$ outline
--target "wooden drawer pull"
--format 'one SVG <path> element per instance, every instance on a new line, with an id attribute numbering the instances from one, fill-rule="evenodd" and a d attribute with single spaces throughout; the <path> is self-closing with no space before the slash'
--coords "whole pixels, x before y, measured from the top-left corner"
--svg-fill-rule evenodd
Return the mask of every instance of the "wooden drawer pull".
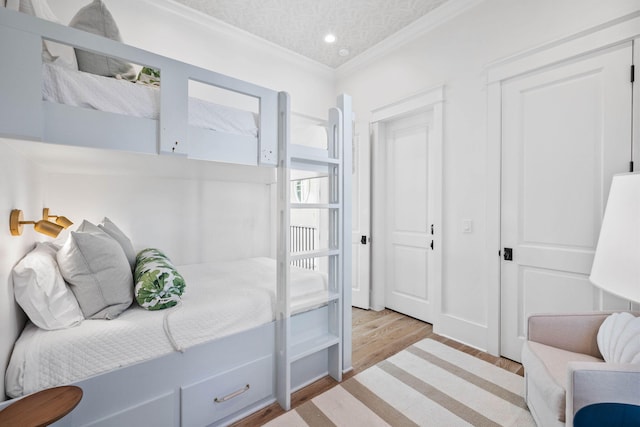
<path id="1" fill-rule="evenodd" d="M 214 398 L 214 403 L 222 403 L 234 398 L 246 392 L 250 389 L 250 385 L 248 384 L 241 389 L 221 398 Z"/>

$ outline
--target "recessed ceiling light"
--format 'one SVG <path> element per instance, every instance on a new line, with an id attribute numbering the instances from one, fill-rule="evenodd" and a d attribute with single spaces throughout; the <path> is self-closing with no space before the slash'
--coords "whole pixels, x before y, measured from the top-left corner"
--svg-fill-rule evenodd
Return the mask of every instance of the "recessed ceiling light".
<path id="1" fill-rule="evenodd" d="M 336 40 L 336 36 L 333 34 L 330 33 L 326 35 L 325 34 L 324 41 L 327 43 L 334 43 Z"/>
<path id="2" fill-rule="evenodd" d="M 339 56 L 344 57 L 348 56 L 350 53 L 349 49 L 345 48 L 340 48 L 338 52 Z"/>

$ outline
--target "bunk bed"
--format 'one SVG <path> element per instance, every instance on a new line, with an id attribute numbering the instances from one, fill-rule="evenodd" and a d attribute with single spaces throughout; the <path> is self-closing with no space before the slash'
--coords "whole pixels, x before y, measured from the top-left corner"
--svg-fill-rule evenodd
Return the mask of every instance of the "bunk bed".
<path id="1" fill-rule="evenodd" d="M 0 52 L 3 58 L 0 85 L 0 138 L 66 146 L 77 146 L 275 168 L 277 172 L 277 251 L 273 308 L 268 321 L 191 345 L 71 382 L 83 388 L 84 396 L 78 407 L 55 425 L 153 425 L 182 426 L 225 425 L 275 401 L 289 410 L 291 392 L 328 374 L 340 382 L 343 371 L 350 370 L 350 243 L 345 242 L 350 233 L 350 169 L 342 166 L 351 164 L 351 100 L 346 94 L 338 97 L 338 107 L 329 109 L 327 146 L 323 149 L 293 145 L 289 140 L 289 99 L 288 95 L 122 44 L 118 42 L 0 7 Z M 43 82 L 48 74 L 62 73 L 63 80 L 73 74 L 42 63 L 43 40 L 52 41 L 161 70 L 162 79 L 152 112 L 138 117 L 115 112 L 80 107 L 86 102 L 69 105 L 42 92 Z M 190 124 L 189 81 L 195 81 L 245 95 L 258 100 L 259 113 L 243 119 L 245 132 L 206 123 Z M 329 231 L 326 248 L 311 252 L 291 253 L 289 237 L 290 209 L 322 209 L 326 214 Z M 292 306 L 292 262 L 310 257 L 323 259 L 326 264 L 326 290 L 321 303 L 316 300 L 302 308 Z M 291 203 L 289 180 L 293 169 L 328 177 L 328 202 L 312 204 Z M 0 409 L 13 403 L 9 400 L 0 404 Z"/>

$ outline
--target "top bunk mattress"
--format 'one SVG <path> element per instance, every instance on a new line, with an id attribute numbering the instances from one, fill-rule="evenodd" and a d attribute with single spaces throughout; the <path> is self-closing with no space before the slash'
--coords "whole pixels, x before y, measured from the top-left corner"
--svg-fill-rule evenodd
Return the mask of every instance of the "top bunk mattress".
<path id="1" fill-rule="evenodd" d="M 29 322 L 16 342 L 6 374 L 6 393 L 14 398 L 43 389 L 74 382 L 115 369 L 161 356 L 177 350 L 182 350 L 218 338 L 250 329 L 274 320 L 275 312 L 276 261 L 268 258 L 252 258 L 234 261 L 177 266 L 187 285 L 180 305 L 166 310 L 148 311 L 135 304 L 114 320 L 86 320 L 76 327 L 51 331 L 41 329 Z M 290 293 L 293 311 L 321 305 L 327 299 L 327 282 L 325 274 L 291 267 Z"/>
<path id="2" fill-rule="evenodd" d="M 106 77 L 70 69 L 51 63 L 43 63 L 43 100 L 52 102 L 130 116 L 158 120 L 160 107 L 160 91 L 158 87 Z M 188 122 L 191 126 L 256 138 L 258 134 L 257 117 L 254 113 L 190 97 L 188 105 Z"/>

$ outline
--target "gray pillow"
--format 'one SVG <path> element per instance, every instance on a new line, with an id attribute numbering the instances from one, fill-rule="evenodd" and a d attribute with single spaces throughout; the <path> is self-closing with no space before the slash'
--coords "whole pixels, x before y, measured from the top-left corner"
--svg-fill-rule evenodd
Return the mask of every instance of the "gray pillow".
<path id="1" fill-rule="evenodd" d="M 85 318 L 100 319 L 112 319 L 116 317 L 130 306 L 133 300 L 133 278 L 129 263 L 119 243 L 96 226 L 84 220 L 78 231 L 71 232 L 67 240 L 56 256 L 60 272 L 70 287 L 76 298 Z"/>
<path id="2" fill-rule="evenodd" d="M 132 272 L 135 267 L 136 263 L 136 254 L 130 239 L 112 222 L 109 218 L 105 217 L 102 223 L 98 225 L 99 228 L 111 236 L 115 240 L 119 243 L 123 250 L 125 254 L 130 265 Z"/>
<path id="3" fill-rule="evenodd" d="M 122 41 L 118 27 L 113 17 L 101 0 L 94 0 L 93 2 L 79 10 L 69 24 L 69 26 L 111 39 L 120 42 Z M 134 67 L 129 63 L 125 61 L 86 51 L 76 48 L 75 51 L 79 70 L 103 76 L 121 78 L 128 80 L 135 80 L 137 76 Z"/>

